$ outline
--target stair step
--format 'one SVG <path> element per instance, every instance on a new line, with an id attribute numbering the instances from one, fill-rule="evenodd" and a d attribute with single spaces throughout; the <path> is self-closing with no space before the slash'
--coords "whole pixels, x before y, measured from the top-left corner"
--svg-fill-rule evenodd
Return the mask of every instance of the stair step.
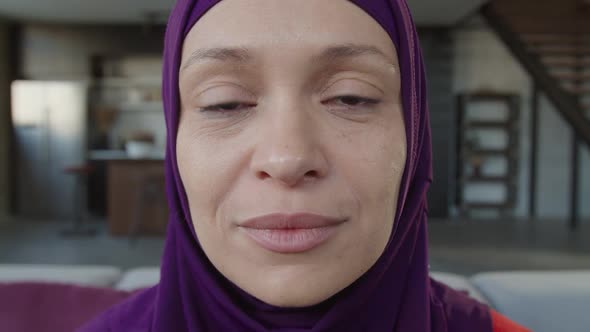
<path id="1" fill-rule="evenodd" d="M 573 94 L 581 96 L 588 95 L 590 95 L 590 86 L 575 87 L 569 86 L 565 86 L 564 89 Z"/>
<path id="2" fill-rule="evenodd" d="M 553 49 L 557 49 L 557 53 L 563 49 L 574 49 L 590 49 L 590 36 L 587 40 L 573 41 L 564 40 L 551 42 L 537 42 L 523 41 L 527 47 L 532 50 L 539 48 L 543 51 L 542 48 L 549 48 L 549 52 L 553 51 Z"/>
<path id="3" fill-rule="evenodd" d="M 555 0 L 536 0 L 531 2 L 530 0 L 497 0 L 493 3 L 495 7 L 505 13 L 523 12 L 529 15 L 533 13 L 539 15 L 544 13 L 548 15 L 566 14 L 567 13 L 574 14 L 587 13 L 590 9 L 590 4 L 585 0 L 561 0 L 557 6 Z"/>
<path id="4" fill-rule="evenodd" d="M 569 45 L 542 45 L 540 46 L 534 46 L 529 48 L 534 52 L 543 55 L 564 55 L 581 56 L 590 55 L 590 45 L 585 46 Z"/>
<path id="5" fill-rule="evenodd" d="M 551 75 L 556 78 L 561 80 L 568 81 L 581 81 L 590 80 L 590 72 L 552 72 Z"/>
<path id="6" fill-rule="evenodd" d="M 571 57 L 552 57 L 542 56 L 542 62 L 548 66 L 555 67 L 569 67 L 586 66 L 590 66 L 590 57 L 579 58 Z"/>
<path id="7" fill-rule="evenodd" d="M 572 34 L 580 33 L 582 34 L 586 34 L 590 33 L 590 23 L 587 18 L 581 19 L 558 19 L 543 17 L 524 17 L 520 18 L 512 16 L 510 20 L 513 30 L 521 34 L 545 33 L 552 31 L 565 34 L 567 33 Z"/>
<path id="8" fill-rule="evenodd" d="M 540 33 L 524 33 L 521 37 L 524 42 L 528 44 L 564 44 L 568 45 L 575 44 L 590 44 L 590 34 L 586 34 L 578 35 L 580 34 Z"/>

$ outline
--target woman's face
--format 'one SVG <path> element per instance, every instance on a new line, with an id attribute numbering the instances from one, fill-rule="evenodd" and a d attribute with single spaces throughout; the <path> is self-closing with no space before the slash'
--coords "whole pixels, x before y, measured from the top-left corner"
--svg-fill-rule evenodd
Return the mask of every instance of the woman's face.
<path id="1" fill-rule="evenodd" d="M 347 287 L 367 271 L 381 255 L 391 234 L 400 182 L 406 159 L 406 142 L 400 94 L 400 77 L 395 47 L 385 31 L 367 14 L 346 0 L 303 1 L 299 0 L 224 0 L 207 12 L 196 24 L 185 39 L 180 74 L 181 117 L 177 139 L 177 161 L 198 239 L 209 260 L 225 277 L 250 294 L 269 304 L 286 307 L 299 307 L 317 304 Z"/>

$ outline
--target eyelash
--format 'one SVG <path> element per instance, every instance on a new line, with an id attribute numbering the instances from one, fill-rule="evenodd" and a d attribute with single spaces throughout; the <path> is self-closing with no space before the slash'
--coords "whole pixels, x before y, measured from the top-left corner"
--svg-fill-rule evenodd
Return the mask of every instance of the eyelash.
<path id="1" fill-rule="evenodd" d="M 348 108 L 365 107 L 369 107 L 374 106 L 380 103 L 380 100 L 376 99 L 363 97 L 354 95 L 341 95 L 343 96 L 339 96 L 326 100 L 328 101 L 322 102 L 322 104 L 326 104 L 335 101 L 339 100 L 341 101 L 340 105 L 341 105 Z M 346 99 L 352 99 L 358 101 L 358 103 L 354 105 L 347 104 L 342 102 Z"/>
<path id="2" fill-rule="evenodd" d="M 257 104 L 251 104 L 234 101 L 230 102 L 220 103 L 207 106 L 200 109 L 200 111 L 205 112 L 231 113 L 243 110 L 244 108 L 248 108 L 255 107 Z M 322 102 L 324 105 L 334 101 L 340 100 L 341 102 L 347 99 L 352 99 L 359 102 L 353 105 L 343 103 L 339 104 L 349 109 L 359 107 L 368 107 L 378 105 L 381 101 L 377 99 L 367 98 L 354 95 L 343 95 L 341 96 L 334 97 Z M 224 107 L 229 107 L 229 109 L 224 109 Z"/>
<path id="3" fill-rule="evenodd" d="M 210 112 L 229 113 L 238 111 L 242 109 L 244 107 L 240 107 L 239 109 L 231 106 L 244 106 L 247 108 L 256 106 L 256 104 L 249 104 L 236 101 L 230 101 L 232 102 L 227 102 L 206 106 L 200 109 L 200 111 L 205 112 Z M 229 105 L 230 109 L 223 109 L 223 107 L 228 107 Z"/>

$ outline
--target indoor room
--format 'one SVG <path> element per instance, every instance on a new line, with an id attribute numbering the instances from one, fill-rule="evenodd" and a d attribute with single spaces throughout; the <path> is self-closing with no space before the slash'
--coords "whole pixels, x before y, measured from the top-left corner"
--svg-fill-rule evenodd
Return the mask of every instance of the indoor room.
<path id="1" fill-rule="evenodd" d="M 272 0 L 201 0 L 142 0 L 87 2 L 60 0 L 0 0 L 0 324 L 10 332 L 73 331 L 108 308 L 138 294 L 171 291 L 170 280 L 181 283 L 170 304 L 194 291 L 187 284 L 200 284 L 236 308 L 249 301 L 282 309 L 336 302 L 347 293 L 372 294 L 362 282 L 378 274 L 410 289 L 424 289 L 424 299 L 441 283 L 532 331 L 584 331 L 590 324 L 590 98 L 590 0 L 382 0 L 307 2 L 297 8 L 291 0 L 271 6 Z M 315 54 L 307 65 L 296 71 L 308 49 L 333 30 L 351 29 L 348 39 L 367 34 L 358 48 L 348 41 L 328 52 L 329 61 Z M 392 77 L 397 77 L 396 93 L 380 88 L 376 53 L 384 54 L 370 42 L 386 40 L 396 53 Z M 296 278 L 298 286 L 324 285 L 311 293 L 331 295 L 306 302 L 291 302 L 280 278 Z M 252 313 L 252 325 L 200 325 L 201 329 L 176 324 L 168 331 L 206 331 L 201 326 L 217 326 L 217 331 L 263 331 L 243 326 L 273 326 L 278 319 L 263 323 Z M 338 75 L 352 77 L 365 61 L 356 78 L 317 104 L 311 91 L 323 84 L 324 72 L 338 72 L 322 92 L 338 89 Z M 356 90 L 397 100 L 400 113 L 376 111 L 387 102 L 353 96 Z M 341 17 L 359 18 L 356 30 L 327 13 L 330 5 L 342 7 Z M 221 48 L 225 40 L 266 27 L 235 48 Z M 338 268 L 363 271 L 340 286 L 329 286 L 332 276 L 349 276 Z M 187 85 L 202 86 L 214 70 L 222 87 L 188 91 Z M 281 25 L 277 12 L 288 8 L 303 16 Z M 332 219 L 305 214 L 312 211 L 347 215 Z M 209 43 L 217 48 L 191 50 L 192 44 Z M 315 326 L 300 331 L 349 331 Z M 195 110 L 200 99 L 218 102 Z M 399 126 L 383 130 L 395 115 Z M 223 223 L 253 217 L 235 227 Z M 302 26 L 300 37 L 284 36 Z M 246 299 L 233 295 L 234 288 L 249 295 Z M 326 268 L 311 267 L 321 257 Z M 412 286 L 421 276 L 427 286 Z M 309 84 L 294 91 L 304 78 Z M 365 263 L 368 252 L 379 252 Z M 211 274 L 219 289 L 209 285 Z M 301 292 L 294 300 L 307 299 Z M 54 311 L 43 308 L 53 302 Z"/>

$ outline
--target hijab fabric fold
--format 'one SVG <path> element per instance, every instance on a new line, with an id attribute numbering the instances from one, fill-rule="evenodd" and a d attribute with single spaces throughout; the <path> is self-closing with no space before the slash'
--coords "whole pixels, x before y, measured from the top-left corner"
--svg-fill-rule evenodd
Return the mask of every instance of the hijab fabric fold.
<path id="1" fill-rule="evenodd" d="M 313 307 L 293 309 L 275 307 L 262 302 L 243 291 L 221 275 L 209 261 L 200 246 L 193 228 L 185 191 L 179 173 L 176 160 L 176 139 L 180 110 L 178 80 L 183 40 L 192 27 L 206 11 L 220 0 L 178 0 L 169 19 L 165 41 L 162 91 L 167 130 L 166 170 L 167 194 L 170 212 L 165 249 L 162 260 L 160 284 L 135 295 L 123 303 L 112 308 L 82 330 L 87 332 L 100 331 L 126 332 L 137 331 L 199 331 L 272 331 L 291 332 L 304 331 L 323 332 L 332 331 L 463 332 L 491 332 L 491 318 L 487 307 L 429 278 L 427 244 L 427 215 L 426 194 L 432 179 L 431 141 L 426 91 L 426 75 L 416 30 L 405 0 L 350 0 L 376 20 L 388 34 L 396 47 L 399 60 L 402 86 L 401 92 L 407 140 L 407 159 L 400 189 L 393 230 L 385 250 L 373 267 L 354 283 L 331 298 Z"/>

